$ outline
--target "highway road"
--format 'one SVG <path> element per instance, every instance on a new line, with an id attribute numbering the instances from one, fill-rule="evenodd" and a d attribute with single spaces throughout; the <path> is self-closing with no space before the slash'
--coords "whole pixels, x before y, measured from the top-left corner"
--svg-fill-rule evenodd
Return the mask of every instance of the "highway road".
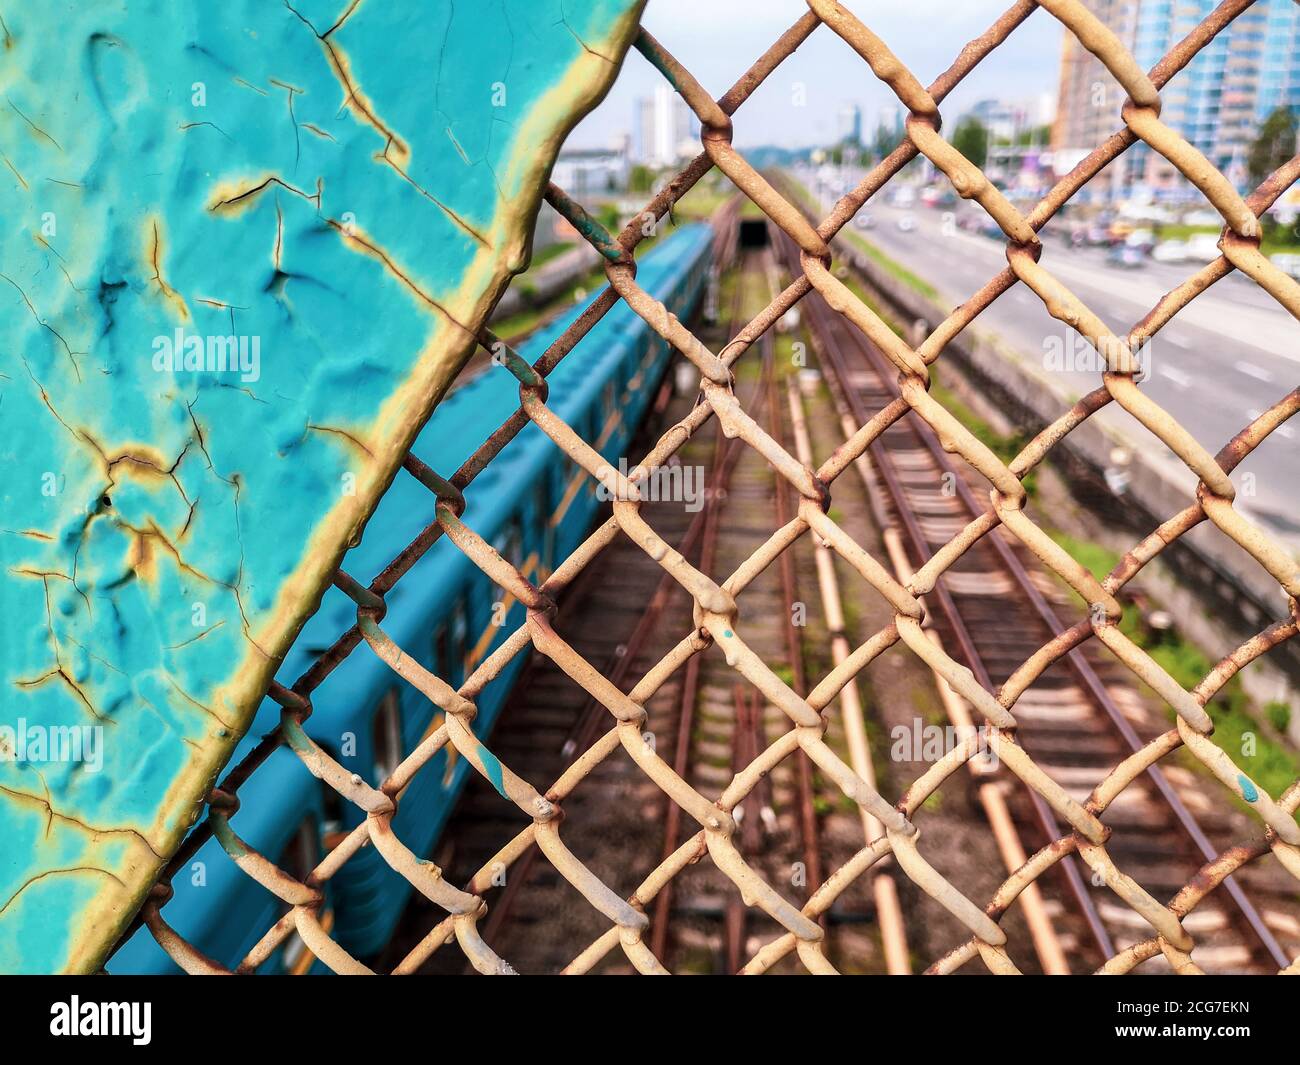
<path id="1" fill-rule="evenodd" d="M 1157 334 L 1148 349 L 1148 374 L 1141 387 L 1213 453 L 1255 416 L 1300 383 L 1300 325 L 1253 282 L 1234 272 L 1198 297 Z M 896 207 L 873 199 L 859 214 L 870 214 L 872 226 L 855 228 L 882 251 L 939 290 L 944 304 L 955 308 L 1007 265 L 1004 243 L 955 227 L 949 209 Z M 1199 269 L 1199 263 L 1168 264 L 1150 263 L 1125 269 L 1106 263 L 1103 248 L 1071 249 L 1050 223 L 1043 231 L 1044 249 L 1041 262 L 1121 337 L 1170 289 Z M 1239 490 L 1238 508 L 1300 552 L 1300 471 L 1297 467 L 1300 418 L 1279 428 L 1233 475 Z M 1050 316 L 1037 296 L 1022 284 L 1015 285 L 978 318 L 973 328 L 995 335 L 1046 370 L 1054 353 L 1091 351 L 1075 331 Z M 1100 413 L 1141 453 L 1192 484 L 1184 465 L 1124 410 L 1113 404 Z M 1064 388 L 1077 398 L 1102 383 L 1099 371 L 1058 369 Z M 1254 496 L 1241 492 L 1245 473 L 1254 473 Z M 835 198 L 824 188 L 819 198 L 827 211 Z M 914 220 L 909 232 L 898 225 L 904 215 Z M 959 201 L 957 212 L 978 207 Z"/>

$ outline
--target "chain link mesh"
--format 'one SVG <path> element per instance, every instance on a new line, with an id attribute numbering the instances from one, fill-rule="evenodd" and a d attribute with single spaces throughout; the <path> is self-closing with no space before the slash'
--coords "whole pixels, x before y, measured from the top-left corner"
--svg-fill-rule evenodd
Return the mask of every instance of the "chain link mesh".
<path id="1" fill-rule="evenodd" d="M 1252 2 L 1227 0 L 1147 73 L 1079 0 L 1019 0 L 968 46 L 934 83 L 925 88 L 863 21 L 835 0 L 809 0 L 806 12 L 716 101 L 658 41 L 642 30 L 636 45 L 700 118 L 703 149 L 616 238 L 554 185 L 546 197 L 602 254 L 609 285 L 532 366 L 486 330 L 479 339 L 519 381 L 519 408 L 447 479 L 410 454 L 404 467 L 437 496 L 437 518 L 366 587 L 339 570 L 333 582 L 357 604 L 356 623 L 289 688 L 273 683 L 269 693 L 283 709 L 280 727 L 231 770 L 209 798 L 208 813 L 147 899 L 141 916 L 160 946 L 189 973 L 226 972 L 171 929 L 163 917 L 170 876 L 213 834 L 241 869 L 290 907 L 245 958 L 240 970 L 256 969 L 296 930 L 316 957 L 338 973 L 369 971 L 329 935 L 320 918 L 325 884 L 366 843 L 446 914 L 393 970 L 410 973 L 453 942 L 483 974 L 512 971 L 480 934 L 495 870 L 508 868 L 533 845 L 609 924 L 607 932 L 577 951 L 566 972 L 584 973 L 618 950 L 643 974 L 666 971 L 647 943 L 648 908 L 668 883 L 702 853 L 785 932 L 761 947 L 742 970 L 761 973 L 792 953 L 812 973 L 832 972 L 819 919 L 848 887 L 891 855 L 901 872 L 967 927 L 970 939 L 933 964 L 932 971 L 951 972 L 978 956 L 993 973 L 1016 972 L 999 919 L 1026 888 L 1072 853 L 1150 926 L 1150 936 L 1107 960 L 1102 971 L 1124 972 L 1161 953 L 1178 973 L 1198 972 L 1184 919 L 1235 871 L 1270 852 L 1300 881 L 1300 780 L 1274 801 L 1215 742 L 1205 704 L 1245 665 L 1297 633 L 1300 577 L 1295 560 L 1233 508 L 1232 470 L 1300 407 L 1300 388 L 1278 399 L 1214 456 L 1135 384 L 1135 351 L 1199 294 L 1235 269 L 1248 276 L 1294 316 L 1300 316 L 1300 287 L 1261 254 L 1259 217 L 1300 175 L 1298 155 L 1244 199 L 1196 148 L 1160 120 L 1160 89 Z M 725 581 L 717 582 L 667 545 L 642 516 L 634 470 L 620 474 L 547 406 L 547 375 L 620 299 L 700 371 L 702 401 L 640 460 L 643 468 L 662 465 L 710 420 L 760 454 L 798 495 L 797 513 Z M 997 758 L 1065 822 L 1069 832 L 1035 853 L 981 905 L 943 877 L 928 861 L 912 816 L 977 750 L 971 743 L 958 744 L 892 803 L 841 759 L 825 741 L 826 712 L 838 692 L 882 652 L 901 641 L 985 719 Z M 1056 19 L 1105 65 L 1128 95 L 1120 128 L 1075 167 L 1026 216 L 939 133 L 939 104 L 1030 16 Z M 1220 256 L 1168 293 L 1121 338 L 1040 263 L 1039 230 L 1094 176 L 1139 140 L 1166 158 L 1205 196 L 1225 221 Z M 818 29 L 842 37 L 907 109 L 906 136 L 815 227 L 732 147 L 732 116 L 787 57 Z M 913 348 L 832 273 L 830 239 L 918 153 L 931 161 L 962 197 L 978 202 L 1006 235 L 1008 265 Z M 714 167 L 799 245 L 802 272 L 717 355 L 637 284 L 634 256 L 646 214 L 659 219 Z M 1039 433 L 1010 463 L 1003 463 L 928 392 L 930 369 L 952 339 L 1017 282 L 1036 294 L 1051 315 L 1080 331 L 1107 362 L 1101 384 Z M 1132 548 L 1103 580 L 1097 579 L 1026 515 L 1023 481 L 1067 434 L 1109 403 L 1117 403 L 1184 462 L 1199 480 L 1194 500 Z M 879 347 L 899 371 L 903 398 L 874 417 L 817 470 L 793 457 L 737 402 L 731 368 L 785 313 L 814 289 Z M 1120 630 L 1118 592 L 1168 546 L 1207 519 L 1253 557 L 1284 590 L 1288 616 L 1244 642 L 1188 692 Z M 988 507 L 903 584 L 828 515 L 831 486 L 890 425 L 906 415 L 922 418 L 949 448 L 993 485 Z M 923 599 L 964 551 L 1000 526 L 1080 596 L 1089 616 L 1043 645 L 997 691 L 988 690 L 925 634 Z M 1016 741 L 1016 701 L 1052 665 L 1093 637 L 1174 709 L 1175 725 L 1114 767 L 1082 803 L 1071 797 Z M 756 575 L 811 530 L 889 603 L 895 616 L 801 698 L 747 645 L 736 601 Z M 1264 831 L 1205 864 L 1167 904 L 1155 899 L 1110 859 L 1103 815 L 1136 778 L 1181 746 L 1252 807 Z M 464 494 L 503 447 L 531 422 L 611 493 L 614 512 L 539 586 L 532 583 L 462 520 Z M 571 647 L 552 626 L 556 598 L 614 537 L 629 537 L 693 597 L 695 625 L 626 693 Z M 735 775 L 716 802 L 688 785 L 643 737 L 647 700 L 688 660 L 718 644 L 733 669 L 789 718 L 790 728 Z M 737 806 L 776 765 L 801 751 L 881 829 L 798 906 L 765 880 L 734 843 Z M 445 536 L 527 610 L 527 619 L 456 690 L 403 653 L 382 629 L 386 595 L 436 540 Z M 472 732 L 476 695 L 529 644 L 608 710 L 610 727 L 544 788 L 504 766 Z M 351 653 L 374 653 L 444 712 L 444 720 L 377 789 L 366 785 L 315 744 L 302 728 L 315 689 Z M 560 830 L 564 800 L 619 748 L 699 827 L 626 898 L 593 874 L 569 849 Z M 481 774 L 499 774 L 500 789 L 529 820 L 461 890 L 405 846 L 390 826 L 404 787 L 444 748 L 452 748 Z M 303 882 L 240 842 L 230 824 L 238 789 L 280 743 L 292 748 L 313 773 L 367 815 Z"/>

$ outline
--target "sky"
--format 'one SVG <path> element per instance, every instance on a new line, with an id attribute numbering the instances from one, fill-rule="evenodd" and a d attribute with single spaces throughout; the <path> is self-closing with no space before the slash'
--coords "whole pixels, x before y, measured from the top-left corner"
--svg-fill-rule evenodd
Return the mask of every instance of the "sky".
<path id="1" fill-rule="evenodd" d="M 848 103 L 857 103 L 863 110 L 864 139 L 870 140 L 881 106 L 896 102 L 888 88 L 875 79 L 865 62 L 824 25 L 767 79 L 736 116 L 734 144 L 742 148 L 769 144 L 795 148 L 835 141 L 838 112 Z M 649 0 L 642 23 L 717 98 L 808 7 L 800 0 Z M 1012 0 L 846 0 L 846 6 L 867 24 L 926 85 L 951 64 L 964 44 L 981 33 L 1009 6 Z M 1045 10 L 1037 10 L 947 98 L 942 109 L 946 116 L 957 115 L 976 101 L 994 96 L 1009 102 L 1031 102 L 1056 89 L 1063 29 Z M 631 132 L 636 98 L 650 95 L 663 77 L 633 48 L 607 98 L 577 129 L 568 143 L 572 147 L 606 147 L 621 133 Z M 793 106 L 797 82 L 803 85 L 807 106 Z"/>

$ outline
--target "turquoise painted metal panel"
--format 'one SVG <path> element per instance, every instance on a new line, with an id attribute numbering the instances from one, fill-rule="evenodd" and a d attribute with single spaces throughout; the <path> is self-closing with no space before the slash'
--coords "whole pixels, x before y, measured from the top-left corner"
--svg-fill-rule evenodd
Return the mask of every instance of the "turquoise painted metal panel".
<path id="1" fill-rule="evenodd" d="M 472 337 L 512 274 L 522 268 L 544 180 L 564 135 L 607 89 L 636 29 L 642 0 L 428 0 L 242 0 L 217 4 L 195 0 L 49 0 L 5 7 L 0 46 L 0 217 L 0 671 L 0 971 L 95 970 L 191 823 L 291 640 L 399 465 L 402 454 L 472 347 Z"/>

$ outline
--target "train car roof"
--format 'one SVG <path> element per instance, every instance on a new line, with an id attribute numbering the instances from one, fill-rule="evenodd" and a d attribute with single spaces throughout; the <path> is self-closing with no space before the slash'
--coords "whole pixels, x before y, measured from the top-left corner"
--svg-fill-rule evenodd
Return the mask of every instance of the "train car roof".
<path id="1" fill-rule="evenodd" d="M 411 452 L 448 478 L 519 406 L 518 382 L 504 368 L 493 366 L 445 397 L 417 438 Z M 620 300 L 550 374 L 548 406 L 569 423 L 589 407 L 602 388 L 610 367 L 623 359 L 626 344 L 641 339 L 640 319 Z M 545 464 L 560 453 L 536 425 L 528 424 L 475 479 L 466 494 L 465 523 L 490 542 Z M 344 556 L 343 569 L 362 584 L 369 583 L 435 516 L 436 496 L 401 468 L 368 523 L 360 543 Z M 431 596 L 430 582 L 458 584 L 469 576 L 475 565 L 444 537 L 432 546 L 385 598 L 389 609 L 381 625 L 399 643 L 430 622 L 421 606 Z M 282 664 L 276 678 L 288 686 L 311 664 L 311 660 L 355 622 L 355 605 L 341 592 L 330 586 Z M 637 283 L 654 294 L 672 285 L 712 239 L 711 226 L 693 223 L 680 226 L 657 243 L 638 263 Z M 348 686 L 388 687 L 383 674 L 389 668 L 373 655 L 358 648 L 320 688 L 321 694 L 348 675 Z M 586 308 L 577 304 L 517 346 L 521 357 L 534 362 Z M 267 698 L 235 757 L 242 757 L 260 735 L 274 727 L 279 717 L 279 707 Z M 331 725 L 334 713 L 322 702 L 307 725 L 310 733 Z M 328 699 L 350 714 L 357 707 L 348 700 Z"/>

